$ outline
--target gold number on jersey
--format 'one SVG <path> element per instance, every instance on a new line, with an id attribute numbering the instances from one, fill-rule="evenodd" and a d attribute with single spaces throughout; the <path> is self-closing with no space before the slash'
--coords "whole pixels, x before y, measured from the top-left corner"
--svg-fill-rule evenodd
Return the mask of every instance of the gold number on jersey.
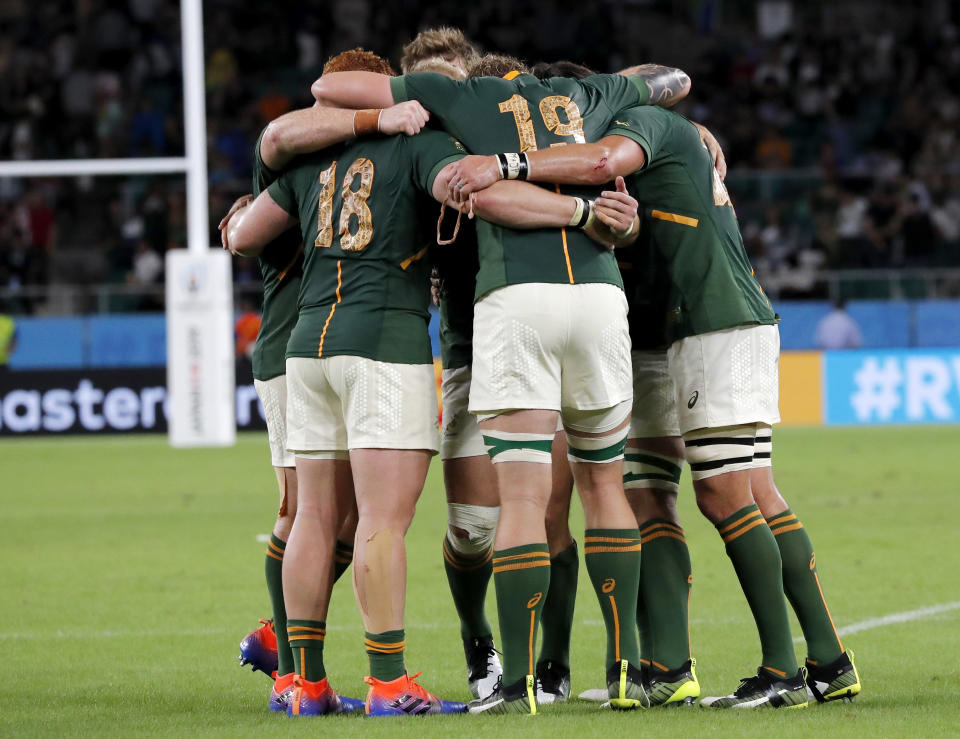
<path id="1" fill-rule="evenodd" d="M 575 143 L 585 143 L 582 116 L 576 103 L 567 96 L 555 95 L 543 98 L 540 102 L 539 107 L 542 118 L 546 127 L 557 136 L 568 136 L 573 137 Z M 567 123 L 561 123 L 558 113 L 559 109 L 563 111 L 567 119 Z"/>
<path id="2" fill-rule="evenodd" d="M 511 98 L 498 104 L 501 113 L 512 113 L 520 142 L 520 152 L 537 150 L 536 138 L 527 100 L 518 94 L 514 94 Z"/>
<path id="3" fill-rule="evenodd" d="M 318 201 L 318 232 L 315 242 L 315 247 L 331 247 L 333 239 L 332 218 L 332 203 L 335 187 L 337 161 L 334 161 L 328 169 L 320 173 L 318 180 L 322 187 Z"/>
<path id="4" fill-rule="evenodd" d="M 345 251 L 357 252 L 363 250 L 371 240 L 373 233 L 372 215 L 366 201 L 370 195 L 374 176 L 374 165 L 371 160 L 364 158 L 357 158 L 345 172 L 342 192 L 343 204 L 341 210 L 339 225 L 340 242 L 341 248 Z M 355 233 L 351 233 L 350 228 L 351 215 L 357 217 L 357 228 Z M 359 174 L 359 185 L 357 190 L 350 189 L 354 180 Z"/>

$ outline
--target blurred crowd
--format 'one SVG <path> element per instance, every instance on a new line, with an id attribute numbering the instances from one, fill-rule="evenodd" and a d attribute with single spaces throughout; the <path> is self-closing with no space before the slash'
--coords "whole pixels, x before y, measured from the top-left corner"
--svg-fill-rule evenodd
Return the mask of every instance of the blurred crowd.
<path id="1" fill-rule="evenodd" d="M 643 3 L 503 0 L 423 2 L 415 13 L 401 0 L 307 0 L 241 4 L 233 0 L 204 0 L 211 231 L 234 197 L 249 189 L 250 156 L 257 134 L 270 119 L 309 102 L 308 87 L 330 54 L 361 44 L 397 60 L 402 44 L 429 25 L 457 25 L 484 47 L 516 54 L 532 62 L 566 57 L 604 71 L 648 60 L 684 67 L 694 79 L 693 92 L 680 111 L 710 127 L 724 146 L 731 169 L 728 183 L 756 269 L 773 295 L 818 295 L 818 269 L 960 266 L 960 68 L 959 9 L 941 0 L 925 0 L 913 5 L 888 2 L 794 3 L 786 20 L 764 13 L 764 3 L 660 0 Z M 179 0 L 1 0 L 0 5 L 0 160 L 182 155 Z M 162 280 L 162 252 L 185 244 L 183 178 L 154 177 L 0 180 L 0 288 L 52 282 L 105 282 L 155 284 Z M 255 266 L 237 263 L 238 281 L 257 281 Z"/>

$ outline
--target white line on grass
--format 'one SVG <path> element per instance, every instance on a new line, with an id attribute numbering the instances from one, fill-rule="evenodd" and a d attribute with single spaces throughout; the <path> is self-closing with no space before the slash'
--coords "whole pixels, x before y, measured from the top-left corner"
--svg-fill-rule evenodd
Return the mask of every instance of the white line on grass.
<path id="1" fill-rule="evenodd" d="M 845 636 L 880 627 L 919 620 L 943 613 L 960 609 L 960 601 L 929 606 L 914 610 L 891 614 L 886 616 L 869 619 L 842 627 L 837 630 L 840 636 Z M 803 641 L 803 637 L 798 637 L 793 640 L 799 642 Z"/>

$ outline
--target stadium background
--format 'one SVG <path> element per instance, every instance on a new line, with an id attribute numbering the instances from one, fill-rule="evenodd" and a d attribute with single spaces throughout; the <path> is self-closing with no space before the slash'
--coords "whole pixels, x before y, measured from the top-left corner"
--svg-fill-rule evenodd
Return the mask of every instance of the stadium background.
<path id="1" fill-rule="evenodd" d="M 328 55 L 362 43 L 398 61 L 400 46 L 423 26 L 455 23 L 482 44 L 529 59 L 567 57 L 607 70 L 648 59 L 685 68 L 695 83 L 682 112 L 707 124 L 722 141 L 730 167 L 728 182 L 755 269 L 783 318 L 783 415 L 793 427 L 777 431 L 777 481 L 811 530 L 837 626 L 857 654 L 866 692 L 853 706 L 833 705 L 795 715 L 706 716 L 700 711 L 614 716 L 575 702 L 523 723 L 481 722 L 466 729 L 503 736 L 656 734 L 738 736 L 956 736 L 960 707 L 956 699 L 960 549 L 951 544 L 960 515 L 952 462 L 960 439 L 960 77 L 959 10 L 954 2 L 677 0 L 571 2 L 350 0 L 249 2 L 204 0 L 211 244 L 216 222 L 235 196 L 249 189 L 250 148 L 266 120 L 309 101 L 307 88 Z M 265 715 L 266 680 L 236 668 L 236 643 L 268 609 L 262 578 L 263 538 L 274 512 L 274 483 L 262 432 L 242 434 L 232 449 L 174 450 L 162 436 L 116 434 L 163 429 L 165 334 L 162 255 L 187 242 L 183 176 L 0 178 L 0 316 L 13 316 L 19 342 L 0 374 L 0 436 L 48 434 L 55 438 L 0 439 L 0 641 L 9 678 L 0 685 L 0 735 L 277 736 L 318 730 Z M 174 0 L 0 0 L 0 160 L 183 155 L 179 4 Z M 686 474 L 679 502 L 694 564 L 693 639 L 705 690 L 727 689 L 751 667 L 756 632 L 714 530 L 696 511 Z M 433 467 L 410 534 L 409 664 L 443 697 L 466 697 L 456 618 L 443 578 L 439 542 L 446 521 L 438 464 Z M 361 695 L 362 633 L 348 583 L 339 583 L 331 606 L 329 669 L 344 694 Z M 597 686 L 604 634 L 587 577 L 581 577 L 573 642 L 574 691 Z M 840 296 L 864 333 L 861 350 L 819 352 L 814 337 L 819 321 Z M 329 731 L 342 735 L 446 735 L 466 730 L 453 718 L 388 726 L 331 718 Z M 234 261 L 238 327 L 247 326 L 259 302 L 255 265 Z M 237 362 L 238 421 L 246 428 L 259 425 L 247 364 Z M 583 530 L 578 503 L 570 527 Z"/>

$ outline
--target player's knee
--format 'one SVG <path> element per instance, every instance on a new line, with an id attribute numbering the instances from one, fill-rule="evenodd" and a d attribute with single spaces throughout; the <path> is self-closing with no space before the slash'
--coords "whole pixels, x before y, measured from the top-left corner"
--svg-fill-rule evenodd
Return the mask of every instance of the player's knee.
<path id="1" fill-rule="evenodd" d="M 488 429 L 483 429 L 483 439 L 489 456 L 494 464 L 506 462 L 527 462 L 548 465 L 552 463 L 551 450 L 554 434 L 545 434 L 514 432 L 510 432 Z"/>
<path id="2" fill-rule="evenodd" d="M 498 506 L 483 506 L 455 503 L 448 503 L 448 526 L 447 539 L 450 545 L 457 553 L 465 555 L 479 555 L 487 552 L 493 547 L 500 511 Z"/>
<path id="3" fill-rule="evenodd" d="M 679 518 L 676 507 L 677 493 L 647 488 L 634 488 L 627 491 L 627 498 L 638 523 L 642 523 L 651 519 L 662 519 L 670 521 L 679 525 Z"/>
<path id="4" fill-rule="evenodd" d="M 629 417 L 632 401 L 625 401 L 615 406 L 597 411 L 564 411 L 563 418 L 566 431 L 568 447 L 568 459 L 574 463 L 605 464 L 623 459 L 627 436 L 629 432 Z"/>

